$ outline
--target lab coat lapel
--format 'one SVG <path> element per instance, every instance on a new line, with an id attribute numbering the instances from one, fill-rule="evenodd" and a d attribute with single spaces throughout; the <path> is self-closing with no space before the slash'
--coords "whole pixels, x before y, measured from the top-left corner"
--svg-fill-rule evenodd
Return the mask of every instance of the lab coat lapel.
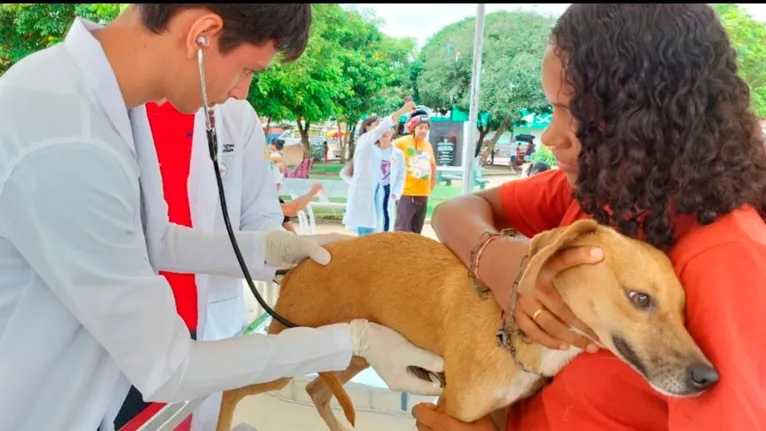
<path id="1" fill-rule="evenodd" d="M 195 115 L 191 161 L 191 165 L 187 185 L 189 192 L 189 201 L 193 228 L 204 230 L 213 230 L 215 226 L 215 221 L 219 203 L 218 198 L 217 186 L 208 147 L 204 115 L 204 110 L 200 109 Z M 211 276 L 203 274 L 195 274 L 195 281 L 197 288 L 197 306 L 198 314 L 197 333 L 198 339 L 204 339 L 207 322 L 207 311 L 209 299 L 209 287 Z M 217 135 L 219 132 L 221 115 L 216 105 L 215 110 L 216 122 L 215 126 Z M 219 134 L 219 155 L 222 138 Z"/>
<path id="2" fill-rule="evenodd" d="M 192 159 L 188 183 L 192 223 L 195 228 L 210 230 L 214 227 L 215 215 L 216 211 L 210 209 L 216 208 L 218 204 L 216 180 L 213 171 L 213 166 L 210 158 L 205 128 L 204 113 L 201 108 L 195 115 L 192 151 Z M 216 133 L 220 129 L 217 120 L 216 126 Z M 220 114 L 216 113 L 216 120 L 220 119 Z M 221 140 L 219 136 L 219 155 Z"/>
<path id="3" fill-rule="evenodd" d="M 161 173 L 151 130 L 149 124 L 145 104 L 130 110 L 130 121 L 134 138 L 137 160 L 140 170 L 140 186 L 142 198 L 141 212 L 149 259 L 152 267 L 158 272 L 161 264 L 162 241 L 169 222 L 166 203 L 164 198 Z"/>

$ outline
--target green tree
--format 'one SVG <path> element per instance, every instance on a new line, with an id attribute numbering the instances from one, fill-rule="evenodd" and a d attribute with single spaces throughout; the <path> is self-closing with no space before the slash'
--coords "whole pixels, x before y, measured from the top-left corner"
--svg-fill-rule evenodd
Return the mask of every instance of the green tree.
<path id="1" fill-rule="evenodd" d="M 310 154 L 309 129 L 311 124 L 333 118 L 348 125 L 350 151 L 353 155 L 353 138 L 356 125 L 363 115 L 372 113 L 388 107 L 391 99 L 398 98 L 400 104 L 410 85 L 409 76 L 409 63 L 415 47 L 414 40 L 390 38 L 379 31 L 379 23 L 373 14 L 359 12 L 353 8 L 343 8 L 335 4 L 314 4 L 313 8 L 314 16 L 309 44 L 303 56 L 295 62 L 287 64 L 276 64 L 255 78 L 248 99 L 261 116 L 268 117 L 270 121 L 296 121 L 307 154 Z"/>
<path id="2" fill-rule="evenodd" d="M 118 15 L 121 10 L 125 8 L 128 4 L 0 4 L 0 74 L 3 73 L 15 63 L 29 54 L 53 45 L 62 40 L 72 23 L 75 17 L 79 16 L 97 22 L 108 22 Z"/>
<path id="3" fill-rule="evenodd" d="M 393 38 L 381 33 L 374 15 L 363 15 L 352 9 L 347 11 L 343 26 L 343 36 L 340 40 L 341 50 L 340 57 L 343 69 L 344 90 L 338 94 L 336 117 L 348 125 L 348 141 L 349 157 L 353 156 L 355 144 L 356 128 L 363 115 L 376 113 L 380 115 L 386 115 L 400 107 L 409 86 L 409 61 L 415 48 L 415 41 L 411 39 L 401 39 Z"/>
<path id="4" fill-rule="evenodd" d="M 345 12 L 338 4 L 313 4 L 312 8 L 313 16 L 310 39 L 305 52 L 297 61 L 284 64 L 278 62 L 254 78 L 248 98 L 260 116 L 268 117 L 270 121 L 296 121 L 306 153 L 310 155 L 309 133 L 310 125 L 330 118 L 337 111 L 336 96 L 344 90 L 344 83 L 339 43 L 341 30 L 339 25 Z"/>
<path id="5" fill-rule="evenodd" d="M 549 108 L 541 89 L 541 61 L 550 36 L 553 19 L 531 12 L 507 12 L 501 11 L 486 15 L 484 32 L 480 97 L 480 110 L 489 116 L 479 116 L 488 119 L 479 122 L 479 138 L 476 144 L 476 155 L 479 155 L 486 136 L 491 130 L 495 131 L 486 148 L 485 155 L 489 152 L 503 133 L 519 124 L 522 111 L 528 109 L 542 113 Z M 454 106 L 467 111 L 469 104 L 475 18 L 468 18 L 446 27 L 429 39 L 421 54 L 422 70 L 415 79 L 420 102 L 444 113 Z"/>
<path id="6" fill-rule="evenodd" d="M 762 118 L 766 118 L 766 24 L 754 20 L 748 12 L 734 4 L 715 4 L 713 6 L 720 18 L 736 51 L 740 76 L 746 81 L 750 88 L 753 108 L 757 115 Z"/>

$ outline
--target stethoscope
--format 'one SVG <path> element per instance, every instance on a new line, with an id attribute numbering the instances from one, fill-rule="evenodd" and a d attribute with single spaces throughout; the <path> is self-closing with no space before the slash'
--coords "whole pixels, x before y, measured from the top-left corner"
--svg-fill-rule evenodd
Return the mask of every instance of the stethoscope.
<path id="1" fill-rule="evenodd" d="M 206 79 L 205 81 L 203 50 L 207 42 L 205 36 L 199 36 L 197 40 L 198 48 L 197 56 L 200 79 L 206 130 L 206 136 L 211 159 L 215 173 L 222 215 L 230 241 L 245 279 L 250 289 L 258 302 L 269 315 L 286 327 L 290 328 L 298 326 L 277 313 L 267 304 L 258 291 L 255 286 L 239 247 L 231 223 L 227 207 L 226 200 L 222 178 L 218 160 L 218 146 L 217 137 L 215 129 L 214 111 L 210 109 L 206 89 Z"/>
<path id="2" fill-rule="evenodd" d="M 230 241 L 247 284 L 258 302 L 269 315 L 287 328 L 291 328 L 299 326 L 280 315 L 270 307 L 262 297 L 256 288 L 240 250 L 231 224 L 227 207 L 222 178 L 218 161 L 218 147 L 217 138 L 214 126 L 214 111 L 210 110 L 206 89 L 204 67 L 203 49 L 206 44 L 206 36 L 198 36 L 197 43 L 199 47 L 197 55 L 206 128 L 206 136 L 210 154 L 216 178 L 222 215 Z M 444 377 L 418 367 L 410 366 L 409 371 L 421 379 L 439 384 L 444 387 Z"/>

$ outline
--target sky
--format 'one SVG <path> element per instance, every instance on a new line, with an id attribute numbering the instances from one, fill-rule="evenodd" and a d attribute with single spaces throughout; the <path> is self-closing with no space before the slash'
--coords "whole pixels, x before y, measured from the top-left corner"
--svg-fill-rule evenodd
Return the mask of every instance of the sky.
<path id="1" fill-rule="evenodd" d="M 387 34 L 394 37 L 414 37 L 421 48 L 428 38 L 447 25 L 475 15 L 476 11 L 476 4 L 353 4 L 360 9 L 372 9 L 378 17 L 384 20 L 382 31 Z M 501 10 L 535 10 L 542 14 L 558 17 L 570 4 L 485 4 L 485 14 Z M 766 22 L 766 4 L 738 4 L 747 9 L 755 19 Z"/>

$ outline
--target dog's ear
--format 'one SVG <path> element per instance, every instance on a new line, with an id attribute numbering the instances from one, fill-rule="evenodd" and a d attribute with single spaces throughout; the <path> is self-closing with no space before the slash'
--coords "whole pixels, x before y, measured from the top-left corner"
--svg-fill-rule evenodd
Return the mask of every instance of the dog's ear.
<path id="1" fill-rule="evenodd" d="M 583 235 L 594 232 L 599 228 L 599 224 L 593 220 L 585 219 L 576 222 L 566 227 L 557 228 L 540 233 L 533 238 L 530 245 L 529 255 L 529 261 L 519 284 L 519 291 L 529 291 L 533 289 L 536 280 L 540 271 L 547 261 L 557 252 L 567 248 L 574 240 Z"/>

